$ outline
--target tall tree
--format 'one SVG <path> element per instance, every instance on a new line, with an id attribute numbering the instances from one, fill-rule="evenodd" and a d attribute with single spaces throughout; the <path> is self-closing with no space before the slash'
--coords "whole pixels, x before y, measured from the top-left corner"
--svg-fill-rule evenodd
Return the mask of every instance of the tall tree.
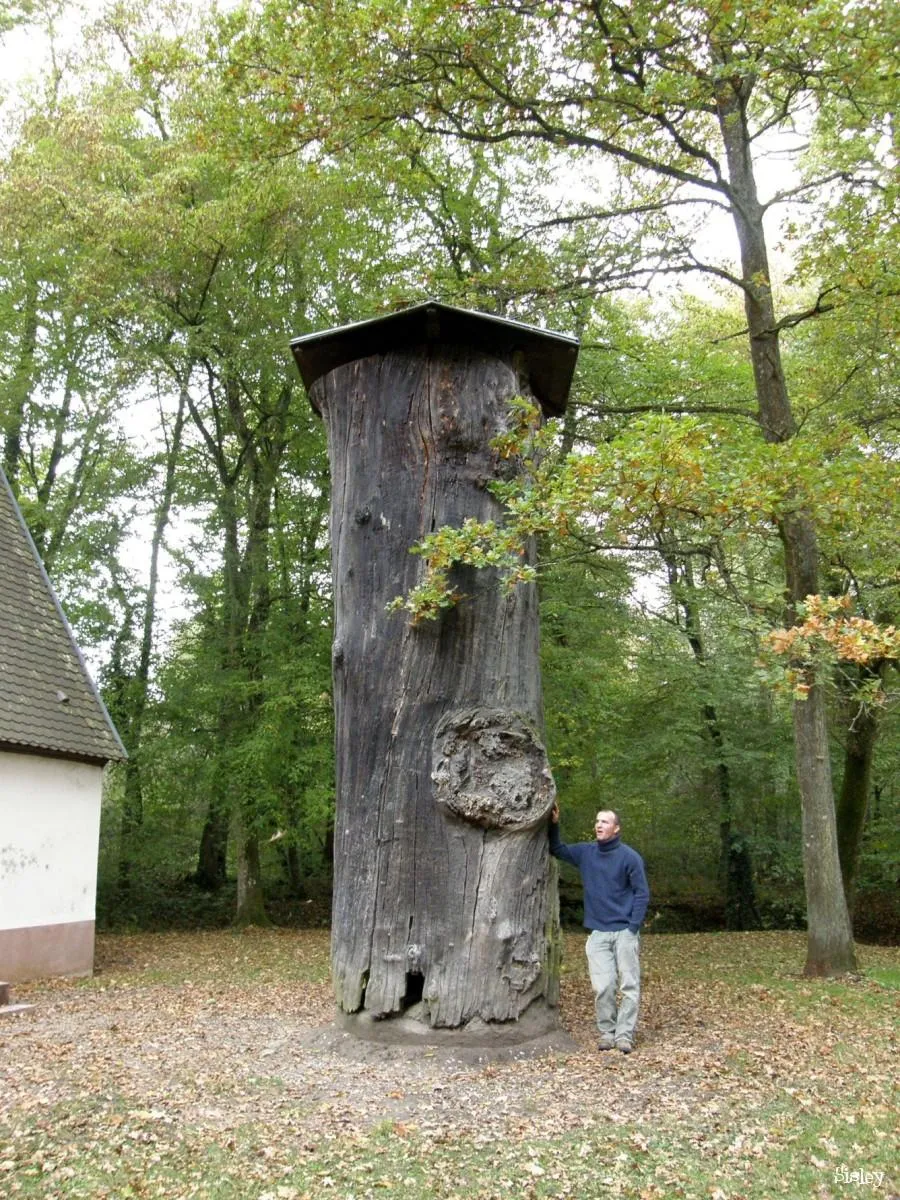
<path id="1" fill-rule="evenodd" d="M 288 337 L 307 324 L 309 264 L 345 218 L 322 194 L 336 185 L 337 175 L 316 189 L 316 171 L 288 163 L 253 175 L 252 163 L 236 173 L 213 86 L 199 112 L 193 101 L 203 68 L 199 38 L 165 28 L 151 14 L 110 14 L 96 31 L 106 59 L 50 112 L 35 116 L 10 161 L 9 224 L 15 229 L 15 184 L 28 184 L 33 194 L 31 274 L 17 278 L 20 336 L 11 343 L 5 449 L 17 476 L 29 470 L 38 502 L 47 511 L 61 460 L 74 450 L 64 438 L 89 364 L 101 364 L 123 389 L 150 382 L 173 400 L 174 421 L 160 455 L 164 473 L 150 520 L 149 578 L 139 603 L 120 578 L 118 594 L 126 614 L 113 645 L 110 684 L 134 755 L 125 779 L 121 875 L 128 880 L 142 811 L 141 750 L 153 651 L 160 552 L 174 503 L 193 501 L 210 513 L 221 547 L 220 664 L 233 686 L 219 691 L 223 747 L 230 748 L 254 725 L 262 691 L 261 649 L 272 605 L 273 562 L 269 547 L 274 499 L 286 448 L 298 436 L 314 442 L 324 463 L 324 445 L 304 404 L 298 419 L 299 388 L 287 356 Z M 261 915 L 256 842 L 270 818 L 255 812 L 253 780 L 234 776 L 223 753 L 210 799 L 226 837 L 231 820 L 245 828 L 239 847 L 241 919 Z M 321 465 L 308 474 L 306 504 L 319 515 L 307 547 L 320 553 L 325 473 Z M 67 511 L 84 537 L 85 506 L 77 489 Z M 34 527 L 51 552 L 60 529 L 40 520 Z M 97 457 L 96 439 L 84 439 L 82 462 L 92 465 Z M 66 332 L 62 352 L 51 362 L 45 347 Z M 35 411 L 50 430 L 30 439 Z M 108 438 L 100 478 L 112 481 Z M 197 492 L 198 464 L 206 456 L 204 490 Z M 114 496 L 103 497 L 115 520 Z M 216 866 L 225 867 L 220 837 Z M 83 469 L 62 478 L 77 484 Z M 110 420 L 112 406 L 94 409 Z M 47 394 L 59 386 L 62 402 Z M 310 237 L 317 221 L 321 238 Z"/>

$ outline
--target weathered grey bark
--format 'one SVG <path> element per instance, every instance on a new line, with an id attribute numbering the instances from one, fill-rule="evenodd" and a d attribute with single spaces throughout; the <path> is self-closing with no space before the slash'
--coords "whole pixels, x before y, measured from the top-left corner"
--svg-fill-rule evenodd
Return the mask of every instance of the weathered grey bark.
<path id="1" fill-rule="evenodd" d="M 542 722 L 536 592 L 530 584 L 505 593 L 492 571 L 461 571 L 454 583 L 466 599 L 439 620 L 414 624 L 385 605 L 415 585 L 421 564 L 409 553 L 412 543 L 444 525 L 459 526 L 465 518 L 500 519 L 502 509 L 485 487 L 502 469 L 489 443 L 505 426 L 507 400 L 524 390 L 514 361 L 446 345 L 425 345 L 356 361 L 329 372 L 312 387 L 311 397 L 327 422 L 333 481 L 331 525 L 336 622 L 333 656 L 336 725 L 337 797 L 332 953 L 334 989 L 340 1010 L 382 1018 L 413 1010 L 426 1027 L 467 1028 L 472 1035 L 525 1017 L 530 1036 L 557 1028 L 558 921 L 545 828 L 555 789 L 538 732 Z"/>
<path id="2" fill-rule="evenodd" d="M 849 919 L 840 871 L 831 770 L 828 747 L 824 690 L 821 684 L 815 683 L 805 701 L 794 703 L 794 726 L 798 775 L 802 772 L 807 787 L 802 808 L 803 857 L 807 899 L 808 919 L 807 958 L 804 973 L 808 975 L 831 975 L 856 968 L 851 934 L 848 947 Z"/>

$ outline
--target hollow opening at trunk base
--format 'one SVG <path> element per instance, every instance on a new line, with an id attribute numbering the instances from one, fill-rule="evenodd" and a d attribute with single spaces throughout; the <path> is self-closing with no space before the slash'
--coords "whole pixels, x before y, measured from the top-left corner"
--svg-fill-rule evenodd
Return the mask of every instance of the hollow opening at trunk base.
<path id="1" fill-rule="evenodd" d="M 422 1001 L 424 989 L 424 975 L 419 972 L 409 972 L 406 976 L 406 985 L 404 997 L 402 1003 L 403 1010 L 406 1011 Z"/>

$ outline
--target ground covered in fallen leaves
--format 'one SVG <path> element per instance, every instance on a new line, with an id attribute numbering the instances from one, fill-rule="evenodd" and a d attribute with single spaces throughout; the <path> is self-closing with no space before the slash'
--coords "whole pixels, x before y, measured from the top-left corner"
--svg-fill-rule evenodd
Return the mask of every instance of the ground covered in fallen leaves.
<path id="1" fill-rule="evenodd" d="M 333 1030 L 327 931 L 279 930 L 99 937 L 95 978 L 18 987 L 15 997 L 36 1007 L 0 1021 L 0 1197 L 148 1197 L 259 1200 L 360 1200 L 391 1195 L 415 1198 L 619 1197 L 729 1200 L 898 1196 L 896 1062 L 900 950 L 861 946 L 861 975 L 826 982 L 801 979 L 803 936 L 785 933 L 646 936 L 643 947 L 644 993 L 638 1050 L 630 1056 L 597 1051 L 581 935 L 567 935 L 561 1014 L 577 1052 L 501 1062 L 464 1062 L 444 1053 L 369 1045 L 360 1054 Z"/>

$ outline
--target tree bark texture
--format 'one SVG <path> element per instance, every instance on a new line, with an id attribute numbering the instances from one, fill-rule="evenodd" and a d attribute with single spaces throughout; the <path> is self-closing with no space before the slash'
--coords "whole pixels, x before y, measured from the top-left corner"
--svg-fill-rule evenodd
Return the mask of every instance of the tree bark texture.
<path id="1" fill-rule="evenodd" d="M 248 834 L 242 829 L 238 837 L 237 894 L 235 924 L 239 926 L 255 925 L 264 926 L 270 923 L 265 907 L 261 868 L 259 843 L 256 837 Z"/>
<path id="2" fill-rule="evenodd" d="M 486 487 L 504 468 L 489 444 L 505 427 L 508 399 L 525 391 L 515 361 L 440 343 L 376 355 L 334 369 L 315 383 L 310 395 L 327 422 L 333 481 L 331 527 L 336 623 L 333 651 L 337 773 L 332 961 L 338 1008 L 379 1018 L 406 1013 L 428 1027 L 490 1031 L 527 1015 L 530 1036 L 556 1029 L 558 992 L 558 913 L 548 854 L 546 823 L 556 793 L 539 732 L 542 724 L 537 599 L 533 584 L 505 592 L 493 571 L 461 570 L 453 582 L 464 598 L 438 620 L 417 623 L 385 606 L 417 584 L 422 566 L 409 547 L 440 526 L 501 517 L 501 507 Z"/>
<path id="3" fill-rule="evenodd" d="M 747 115 L 755 78 L 739 76 L 721 83 L 717 96 L 717 115 L 728 164 L 730 206 L 740 247 L 745 309 L 761 430 L 768 442 L 781 443 L 793 437 L 797 429 L 782 365 L 763 220 L 765 212 L 757 193 L 752 153 L 753 143 Z M 838 974 L 855 968 L 855 953 L 850 919 L 841 881 L 837 842 L 834 793 L 830 770 L 828 734 L 821 683 L 810 670 L 808 697 L 794 702 L 795 762 L 802 809 L 803 849 L 808 929 L 806 973 L 812 975 Z M 785 517 L 779 529 L 785 556 L 786 597 L 793 614 L 806 597 L 819 591 L 818 539 L 816 529 L 808 513 L 798 511 Z"/>
<path id="4" fill-rule="evenodd" d="M 801 800 L 804 874 L 807 906 L 807 958 L 803 973 L 813 976 L 834 975 L 856 970 L 856 959 L 850 919 L 841 874 L 824 686 L 811 671 L 807 672 L 810 689 L 805 697 L 794 700 L 793 716 L 796 768 Z M 814 527 L 807 514 L 800 512 L 786 517 L 781 524 L 788 598 L 793 610 L 806 596 L 818 592 L 818 546 Z"/>
<path id="5" fill-rule="evenodd" d="M 857 970 L 853 940 L 848 935 L 849 920 L 840 868 L 827 733 L 825 697 L 822 684 L 815 684 L 804 701 L 796 701 L 794 707 L 794 728 L 798 769 L 806 783 L 802 807 L 803 855 L 808 912 L 807 958 L 803 973 L 812 976 L 827 976 Z"/>

